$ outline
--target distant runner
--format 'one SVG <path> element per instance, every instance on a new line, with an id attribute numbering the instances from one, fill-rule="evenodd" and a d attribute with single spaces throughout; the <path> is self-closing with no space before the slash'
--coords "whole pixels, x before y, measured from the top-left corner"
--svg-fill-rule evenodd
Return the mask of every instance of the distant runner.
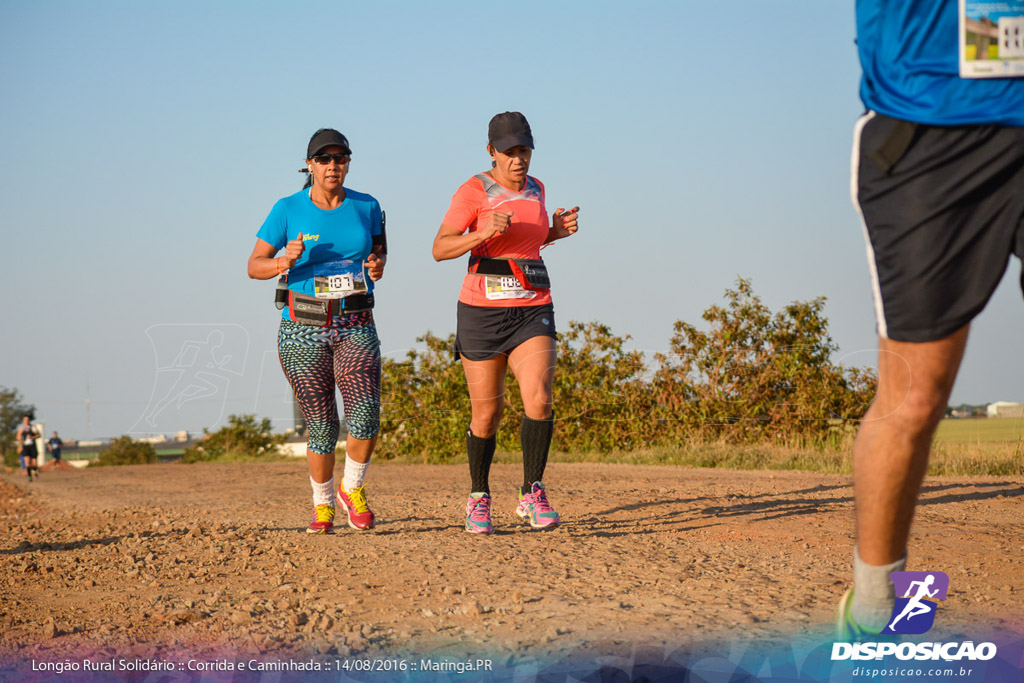
<path id="1" fill-rule="evenodd" d="M 578 207 L 556 210 L 549 221 L 543 184 L 527 174 L 535 145 L 527 119 L 518 111 L 494 115 L 489 124 L 487 150 L 492 160 L 492 169 L 477 174 L 464 183 L 454 195 L 433 243 L 433 257 L 438 261 L 458 258 L 469 252 L 468 272 L 459 295 L 455 352 L 462 360 L 472 407 L 472 417 L 466 437 L 472 488 L 466 511 L 466 532 L 492 534 L 489 473 L 496 445 L 496 433 L 504 405 L 504 384 L 507 368 L 511 368 L 519 384 L 525 412 L 520 432 L 525 479 L 518 493 L 517 514 L 535 528 L 554 528 L 561 520 L 549 502 L 542 481 L 553 433 L 552 385 L 556 361 L 556 332 L 550 285 L 540 253 L 541 247 L 577 232 Z"/>
<path id="2" fill-rule="evenodd" d="M 27 415 L 23 417 L 22 424 L 18 426 L 16 438 L 19 445 L 19 455 L 24 458 L 28 480 L 32 482 L 34 477 L 38 479 L 37 455 L 38 457 L 36 442 L 40 435 L 31 424 L 30 417 Z"/>
<path id="3" fill-rule="evenodd" d="M 53 431 L 51 437 L 46 444 L 47 451 L 51 454 L 55 462 L 59 464 L 62 460 L 62 450 L 63 442 L 59 437 L 57 431 Z"/>
<path id="4" fill-rule="evenodd" d="M 368 505 L 363 483 L 379 431 L 381 371 L 380 345 L 373 317 L 374 283 L 382 278 L 387 259 L 383 212 L 376 198 L 344 187 L 352 154 L 347 138 L 334 129 L 320 129 L 309 139 L 304 170 L 310 176 L 303 190 L 278 201 L 257 233 L 257 242 L 247 264 L 250 278 L 266 280 L 286 274 L 287 290 L 279 290 L 282 315 L 278 340 L 279 358 L 308 428 L 307 459 L 313 493 L 314 514 L 306 532 L 316 534 L 332 532 L 336 501 L 345 509 L 349 526 L 356 529 L 371 529 L 376 519 Z M 341 430 L 334 384 L 340 389 L 348 428 L 344 477 L 334 496 L 335 447 Z"/>

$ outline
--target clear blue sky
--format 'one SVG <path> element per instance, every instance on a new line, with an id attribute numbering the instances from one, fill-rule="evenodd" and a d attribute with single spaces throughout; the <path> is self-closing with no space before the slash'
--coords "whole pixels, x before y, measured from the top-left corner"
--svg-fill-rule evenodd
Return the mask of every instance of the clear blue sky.
<path id="1" fill-rule="evenodd" d="M 487 167 L 485 126 L 495 112 L 520 109 L 532 122 L 537 147 L 531 172 L 547 184 L 549 207 L 582 206 L 579 235 L 546 250 L 561 327 L 571 320 L 598 320 L 631 337 L 633 348 L 665 351 L 675 319 L 694 321 L 743 275 L 774 310 L 793 300 L 825 295 L 832 335 L 848 364 L 874 364 L 874 323 L 862 232 L 849 198 L 849 159 L 853 125 L 860 112 L 852 1 L 589 2 L 443 3 L 93 2 L 0 2 L 0 214 L 11 303 L 0 341 L 0 385 L 17 387 L 50 429 L 79 438 L 214 427 L 230 413 L 256 412 L 283 427 L 291 411 L 276 355 L 272 283 L 248 280 L 245 265 L 259 227 L 275 200 L 298 189 L 306 142 L 316 127 L 333 126 L 347 134 L 355 152 L 347 185 L 376 196 L 388 213 L 390 261 L 378 291 L 377 321 L 384 352 L 401 357 L 427 329 L 443 336 L 454 330 L 457 291 L 465 263 L 432 261 L 430 244 L 454 190 L 470 175 Z M 953 402 L 1024 400 L 1024 367 L 1013 350 L 1024 336 L 1016 260 L 992 303 L 977 321 Z M 158 404 L 191 382 L 202 397 L 182 404 Z"/>

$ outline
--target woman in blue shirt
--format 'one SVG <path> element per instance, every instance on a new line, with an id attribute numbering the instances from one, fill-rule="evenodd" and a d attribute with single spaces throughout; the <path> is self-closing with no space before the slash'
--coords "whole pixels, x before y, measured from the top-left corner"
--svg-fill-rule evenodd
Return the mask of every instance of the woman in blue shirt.
<path id="1" fill-rule="evenodd" d="M 387 258 L 383 212 L 374 197 L 344 187 L 352 153 L 346 137 L 334 129 L 320 129 L 312 137 L 307 147 L 305 172 L 310 176 L 304 189 L 277 202 L 257 234 L 256 244 L 248 262 L 248 275 L 255 279 L 287 278 L 287 288 L 278 340 L 280 362 L 300 407 L 308 429 L 307 456 L 315 510 L 307 533 L 331 533 L 335 514 L 335 500 L 346 510 L 349 525 L 357 530 L 374 527 L 374 515 L 367 504 L 363 481 L 379 432 L 381 366 L 380 345 L 373 318 L 374 283 L 382 277 Z M 334 385 L 341 391 L 348 430 L 344 476 L 335 496 L 333 472 L 340 425 Z"/>

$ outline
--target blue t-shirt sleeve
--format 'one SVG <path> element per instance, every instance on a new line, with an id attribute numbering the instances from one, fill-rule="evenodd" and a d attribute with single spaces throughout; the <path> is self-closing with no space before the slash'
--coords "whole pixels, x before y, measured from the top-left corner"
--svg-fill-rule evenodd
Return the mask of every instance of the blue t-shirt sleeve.
<path id="1" fill-rule="evenodd" d="M 371 220 L 371 236 L 379 236 L 381 232 L 383 218 L 382 217 L 382 210 L 380 205 L 375 199 L 371 206 L 370 216 Z"/>
<path id="2" fill-rule="evenodd" d="M 288 225 L 287 216 L 287 211 L 284 205 L 284 199 L 277 201 L 257 233 L 257 237 L 270 244 L 277 249 L 284 248 L 288 242 L 287 235 L 287 229 Z"/>

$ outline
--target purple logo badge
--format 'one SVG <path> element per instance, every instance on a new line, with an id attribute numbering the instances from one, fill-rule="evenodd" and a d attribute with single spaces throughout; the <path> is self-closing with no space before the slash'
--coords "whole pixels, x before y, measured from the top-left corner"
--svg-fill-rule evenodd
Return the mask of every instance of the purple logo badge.
<path id="1" fill-rule="evenodd" d="M 881 633 L 914 635 L 926 633 L 933 625 L 938 602 L 946 599 L 949 586 L 949 578 L 944 572 L 910 571 L 890 573 L 895 588 L 896 602 L 889 623 Z"/>

